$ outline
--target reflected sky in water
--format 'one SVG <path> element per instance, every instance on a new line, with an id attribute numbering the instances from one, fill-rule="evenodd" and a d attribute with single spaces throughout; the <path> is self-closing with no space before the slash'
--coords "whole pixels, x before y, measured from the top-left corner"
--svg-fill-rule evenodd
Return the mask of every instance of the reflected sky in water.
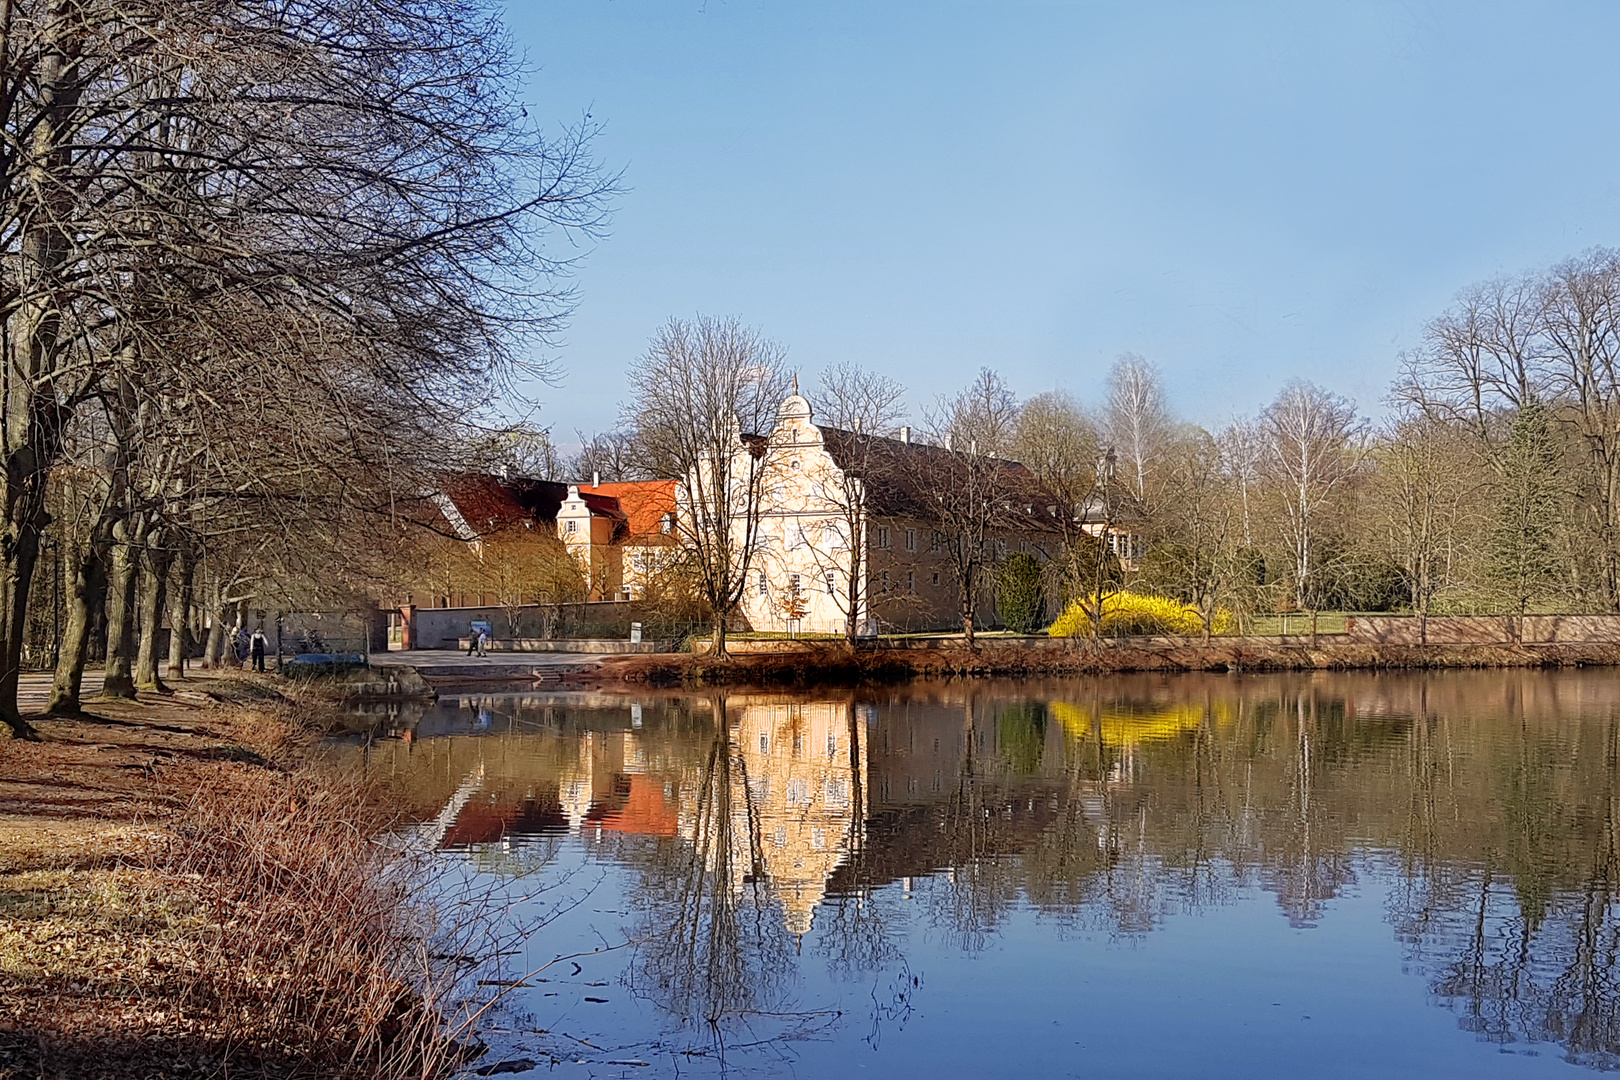
<path id="1" fill-rule="evenodd" d="M 1620 679 L 1608 672 L 1143 676 L 1043 682 L 934 684 L 823 694 L 462 695 L 386 717 L 376 738 L 334 752 L 396 790 L 411 810 L 413 832 L 511 907 L 510 927 L 546 922 L 503 962 L 502 978 L 520 975 L 561 954 L 607 951 L 550 967 L 507 998 L 490 1039 L 497 1052 L 588 1075 L 1177 1076 L 1561 1076 L 1620 1066 L 1620 996 L 1615 981 L 1620 875 Z"/>

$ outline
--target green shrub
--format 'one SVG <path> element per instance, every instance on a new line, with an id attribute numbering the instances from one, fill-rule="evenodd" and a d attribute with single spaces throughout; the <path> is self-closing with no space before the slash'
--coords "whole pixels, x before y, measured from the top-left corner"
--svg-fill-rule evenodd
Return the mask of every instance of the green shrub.
<path id="1" fill-rule="evenodd" d="M 1038 632 L 1044 622 L 1045 600 L 1042 585 L 1042 568 L 1037 559 L 1029 553 L 1015 553 L 1002 562 L 997 574 L 997 606 L 1003 622 L 1010 629 L 1018 633 L 1031 634 Z"/>

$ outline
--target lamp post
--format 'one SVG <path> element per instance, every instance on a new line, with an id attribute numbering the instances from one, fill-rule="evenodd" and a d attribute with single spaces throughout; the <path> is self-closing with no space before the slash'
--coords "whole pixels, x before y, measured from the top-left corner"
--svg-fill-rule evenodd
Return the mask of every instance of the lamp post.
<path id="1" fill-rule="evenodd" d="M 1094 644 L 1100 647 L 1104 605 L 1103 594 L 1105 560 L 1109 557 L 1113 518 L 1111 488 L 1117 472 L 1117 456 L 1114 448 L 1110 446 L 1097 459 L 1094 493 L 1100 498 L 1102 514 L 1102 529 L 1097 538 L 1093 596 L 1095 605 L 1092 626 Z"/>

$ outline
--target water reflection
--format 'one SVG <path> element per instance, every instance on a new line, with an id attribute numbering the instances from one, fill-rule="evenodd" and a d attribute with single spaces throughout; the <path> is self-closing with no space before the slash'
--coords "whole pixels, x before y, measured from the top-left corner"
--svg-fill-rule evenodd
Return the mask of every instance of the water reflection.
<path id="1" fill-rule="evenodd" d="M 930 685 L 806 698 L 777 695 L 463 697 L 393 720 L 392 733 L 361 748 L 370 771 L 394 778 L 435 843 L 475 853 L 494 869 L 529 846 L 575 836 L 596 857 L 629 869 L 626 903 L 639 945 L 624 981 L 673 1017 L 717 1025 L 730 1018 L 819 1015 L 804 980 L 807 947 L 835 979 L 890 978 L 901 1001 L 919 930 L 958 952 L 987 949 L 1020 910 L 1039 913 L 1056 941 L 1080 932 L 1149 937 L 1172 917 L 1269 896 L 1283 926 L 1308 932 L 1333 921 L 1337 898 L 1376 890 L 1408 964 L 1387 979 L 1424 978 L 1435 1002 L 1455 1010 L 1462 1028 L 1491 1043 L 1557 1043 L 1570 1061 L 1596 1068 L 1620 1067 L 1620 1012 L 1613 970 L 1620 929 L 1614 914 L 1620 681 L 1607 673 L 1147 677 L 1043 683 Z"/>

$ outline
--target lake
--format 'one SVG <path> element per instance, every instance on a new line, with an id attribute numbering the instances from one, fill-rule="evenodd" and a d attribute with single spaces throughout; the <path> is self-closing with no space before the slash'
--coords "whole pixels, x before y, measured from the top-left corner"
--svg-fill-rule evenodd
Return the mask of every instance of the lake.
<path id="1" fill-rule="evenodd" d="M 505 954 L 485 981 L 523 979 L 486 1018 L 491 1054 L 581 1076 L 1541 1077 L 1620 1067 L 1620 917 L 1620 674 L 1595 671 L 1156 676 L 1016 682 L 958 682 L 819 693 L 460 694 L 386 717 L 374 737 L 333 752 L 394 789 L 410 809 L 412 834 L 439 853 L 463 915 Z"/>

